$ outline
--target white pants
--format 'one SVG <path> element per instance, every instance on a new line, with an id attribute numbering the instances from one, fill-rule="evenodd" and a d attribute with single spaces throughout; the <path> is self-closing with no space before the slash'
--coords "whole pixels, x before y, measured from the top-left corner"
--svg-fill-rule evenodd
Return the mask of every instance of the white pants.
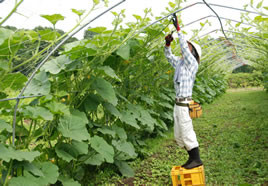
<path id="1" fill-rule="evenodd" d="M 189 113 L 189 109 L 188 107 L 178 106 L 175 103 L 174 110 L 174 133 L 175 139 L 178 145 L 183 148 L 186 147 L 187 151 L 191 151 L 190 150 L 199 146 L 193 127 L 192 123 L 192 119 L 190 117 Z"/>

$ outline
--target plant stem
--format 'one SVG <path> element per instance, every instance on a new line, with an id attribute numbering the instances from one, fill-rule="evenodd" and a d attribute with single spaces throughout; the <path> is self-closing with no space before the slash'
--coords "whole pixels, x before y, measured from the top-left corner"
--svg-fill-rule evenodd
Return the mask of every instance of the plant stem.
<path id="1" fill-rule="evenodd" d="M 5 181 L 3 185 L 4 186 L 6 186 L 8 181 L 8 178 L 10 174 L 12 168 L 13 162 L 13 160 L 11 160 L 10 164 L 7 175 L 6 176 Z"/>
<path id="2" fill-rule="evenodd" d="M 30 142 L 31 138 L 30 140 L 31 134 L 31 132 L 33 124 L 33 120 L 31 120 L 31 122 L 29 130 L 28 137 L 26 145 L 27 149 L 28 147 L 28 146 Z"/>
<path id="3" fill-rule="evenodd" d="M 16 13 L 16 11 L 19 6 L 24 0 L 20 0 L 17 4 L 17 0 L 14 7 L 8 15 L 0 22 L 0 26 L 8 20 L 15 11 Z"/>

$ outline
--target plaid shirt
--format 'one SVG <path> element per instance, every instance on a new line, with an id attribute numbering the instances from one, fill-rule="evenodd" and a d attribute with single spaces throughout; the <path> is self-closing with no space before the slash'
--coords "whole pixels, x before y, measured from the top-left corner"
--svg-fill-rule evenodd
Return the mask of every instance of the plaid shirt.
<path id="1" fill-rule="evenodd" d="M 172 54 L 170 47 L 166 46 L 165 47 L 165 55 L 168 61 L 175 69 L 174 81 L 174 85 L 176 93 L 176 97 L 191 97 L 192 95 L 192 91 L 195 79 L 196 74 L 198 70 L 198 65 L 197 61 L 190 51 L 186 40 L 185 39 L 183 34 L 182 33 L 178 33 L 183 58 L 180 59 Z"/>

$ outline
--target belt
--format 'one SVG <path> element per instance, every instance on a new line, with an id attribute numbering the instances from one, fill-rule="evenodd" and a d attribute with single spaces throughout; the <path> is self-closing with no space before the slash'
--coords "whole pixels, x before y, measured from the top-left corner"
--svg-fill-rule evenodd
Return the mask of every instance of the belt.
<path id="1" fill-rule="evenodd" d="M 184 103 L 176 102 L 176 105 L 185 107 L 189 107 L 189 104 L 188 103 Z"/>
<path id="2" fill-rule="evenodd" d="M 176 104 L 177 106 L 188 107 L 190 111 L 193 111 L 192 108 L 191 109 L 189 103 L 184 103 L 176 102 Z"/>
<path id="3" fill-rule="evenodd" d="M 175 102 L 178 103 L 176 102 L 188 101 L 192 101 L 192 98 L 188 97 L 186 98 L 175 98 Z"/>

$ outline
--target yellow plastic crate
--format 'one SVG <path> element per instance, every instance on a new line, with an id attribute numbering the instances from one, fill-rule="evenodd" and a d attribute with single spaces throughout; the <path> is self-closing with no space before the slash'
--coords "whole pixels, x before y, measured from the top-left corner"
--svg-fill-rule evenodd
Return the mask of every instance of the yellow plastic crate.
<path id="1" fill-rule="evenodd" d="M 184 169 L 183 167 L 179 166 L 174 166 L 171 171 L 171 175 L 173 186 L 185 186 L 189 185 L 198 186 L 205 186 L 205 176 L 204 169 L 203 165 L 192 169 Z M 180 176 L 180 180 L 178 179 Z"/>

